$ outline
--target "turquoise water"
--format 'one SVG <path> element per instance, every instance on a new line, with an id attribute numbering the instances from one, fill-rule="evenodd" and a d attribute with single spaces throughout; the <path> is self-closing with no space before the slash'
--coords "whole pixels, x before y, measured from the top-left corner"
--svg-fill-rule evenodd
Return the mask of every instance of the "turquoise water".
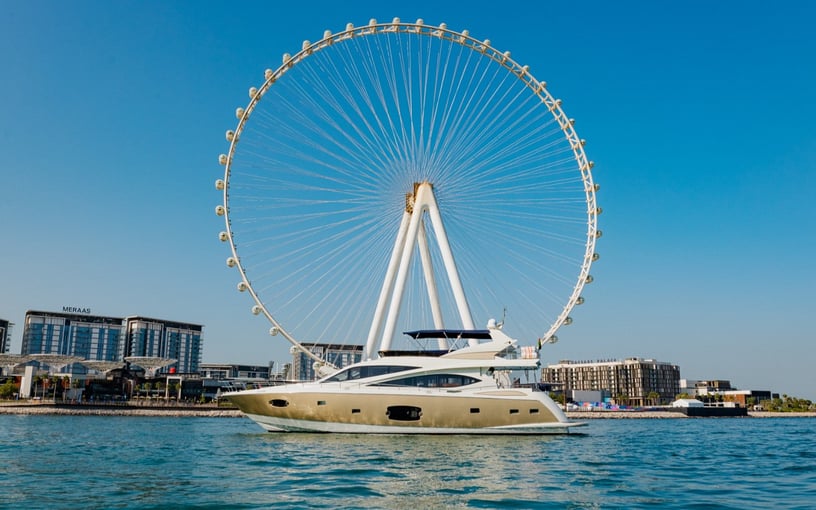
<path id="1" fill-rule="evenodd" d="M 679 508 L 721 509 L 816 508 L 816 418 L 649 419 L 595 420 L 579 435 L 547 437 L 411 436 L 368 436 L 265 433 L 249 420 L 229 418 L 170 418 L 81 416 L 0 416 L 0 508 L 126 508 L 130 509 L 313 508 Z"/>

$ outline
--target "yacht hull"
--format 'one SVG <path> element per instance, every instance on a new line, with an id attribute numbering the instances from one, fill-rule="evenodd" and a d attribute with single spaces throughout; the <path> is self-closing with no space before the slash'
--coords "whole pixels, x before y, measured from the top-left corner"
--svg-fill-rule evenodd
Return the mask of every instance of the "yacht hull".
<path id="1" fill-rule="evenodd" d="M 247 416 L 266 430 L 277 432 L 304 432 L 400 434 L 564 434 L 585 423 L 570 422 L 561 410 L 545 393 L 523 389 L 491 389 L 465 393 L 460 390 L 426 389 L 375 391 L 358 391 L 341 387 L 320 389 L 318 385 L 292 385 L 250 390 L 226 394 L 225 398 L 232 402 Z"/>

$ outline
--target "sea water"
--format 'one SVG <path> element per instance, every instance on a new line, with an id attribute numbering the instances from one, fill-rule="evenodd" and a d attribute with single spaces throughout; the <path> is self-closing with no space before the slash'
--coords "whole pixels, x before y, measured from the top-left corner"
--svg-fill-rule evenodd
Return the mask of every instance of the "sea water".
<path id="1" fill-rule="evenodd" d="M 130 509 L 379 508 L 409 509 L 440 508 L 685 508 L 715 509 L 816 508 L 816 418 L 593 419 L 578 435 L 513 437 L 295 434 L 267 433 L 246 418 L 229 418 L 0 415 L 0 508 L 126 508 Z"/>

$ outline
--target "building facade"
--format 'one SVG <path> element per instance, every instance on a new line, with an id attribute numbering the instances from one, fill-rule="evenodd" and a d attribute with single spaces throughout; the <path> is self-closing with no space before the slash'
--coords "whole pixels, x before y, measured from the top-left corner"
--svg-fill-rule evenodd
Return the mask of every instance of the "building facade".
<path id="1" fill-rule="evenodd" d="M 25 317 L 21 351 L 22 355 L 37 354 L 50 354 L 74 356 L 96 361 L 118 361 L 122 359 L 123 319 L 75 312 L 49 312 L 28 310 Z"/>
<path id="2" fill-rule="evenodd" d="M 212 363 L 201 363 L 199 369 L 199 373 L 202 378 L 221 380 L 268 380 L 273 379 L 277 376 L 274 372 L 274 363 L 272 362 L 268 365 L 250 365 L 234 364 Z"/>
<path id="3" fill-rule="evenodd" d="M 202 325 L 144 318 L 138 316 L 125 318 L 94 315 L 87 309 L 70 308 L 64 312 L 26 311 L 21 350 L 22 355 L 39 354 L 48 354 L 76 356 L 85 360 L 119 362 L 130 356 L 152 356 L 176 359 L 176 364 L 163 368 L 165 372 L 171 368 L 180 373 L 197 373 L 201 359 L 202 343 Z M 86 373 L 88 369 L 75 362 L 68 371 L 75 373 Z"/>
<path id="4" fill-rule="evenodd" d="M 680 384 L 680 371 L 677 365 L 650 359 L 626 358 L 625 360 L 588 362 L 564 360 L 542 369 L 542 383 L 561 389 L 568 395 L 574 391 L 600 391 L 609 394 L 618 404 L 634 406 L 665 404 L 671 403 L 679 392 Z"/>
<path id="5" fill-rule="evenodd" d="M 733 387 L 730 381 L 726 380 L 693 380 L 681 379 L 680 384 L 680 393 L 688 395 L 708 403 L 725 402 L 730 402 L 742 407 L 748 407 L 758 405 L 764 401 L 779 397 L 775 394 L 767 390 L 741 390 Z"/>
<path id="6" fill-rule="evenodd" d="M 179 373 L 197 373 L 201 362 L 202 344 L 202 326 L 200 325 L 133 316 L 126 319 L 126 333 L 124 341 L 124 356 L 155 357 L 175 359 L 177 362 L 161 369 L 159 372 L 173 371 Z"/>
<path id="7" fill-rule="evenodd" d="M 363 346 L 359 345 L 323 344 L 313 344 L 308 346 L 309 350 L 315 355 L 338 368 L 342 368 L 362 360 Z M 317 379 L 317 374 L 314 368 L 314 360 L 299 350 L 292 350 L 293 357 L 291 378 L 296 380 L 305 381 L 312 381 Z"/>
<path id="8" fill-rule="evenodd" d="M 737 388 L 732 388 L 730 381 L 726 380 L 700 380 L 680 379 L 680 393 L 694 397 L 707 395 L 711 393 L 720 393 L 724 391 L 728 391 Z"/>
<path id="9" fill-rule="evenodd" d="M 9 320 L 0 319 L 0 354 L 4 354 L 9 352 L 10 348 L 11 340 L 11 332 L 13 325 Z"/>

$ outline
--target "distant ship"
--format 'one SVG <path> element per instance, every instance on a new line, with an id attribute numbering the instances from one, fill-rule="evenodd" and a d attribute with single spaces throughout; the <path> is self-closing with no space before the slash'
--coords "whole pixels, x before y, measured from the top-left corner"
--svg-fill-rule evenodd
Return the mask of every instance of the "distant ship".
<path id="1" fill-rule="evenodd" d="M 687 416 L 692 417 L 735 417 L 748 416 L 748 408 L 737 405 L 710 405 L 695 399 L 678 399 L 672 405 L 671 410 L 681 412 Z"/>

